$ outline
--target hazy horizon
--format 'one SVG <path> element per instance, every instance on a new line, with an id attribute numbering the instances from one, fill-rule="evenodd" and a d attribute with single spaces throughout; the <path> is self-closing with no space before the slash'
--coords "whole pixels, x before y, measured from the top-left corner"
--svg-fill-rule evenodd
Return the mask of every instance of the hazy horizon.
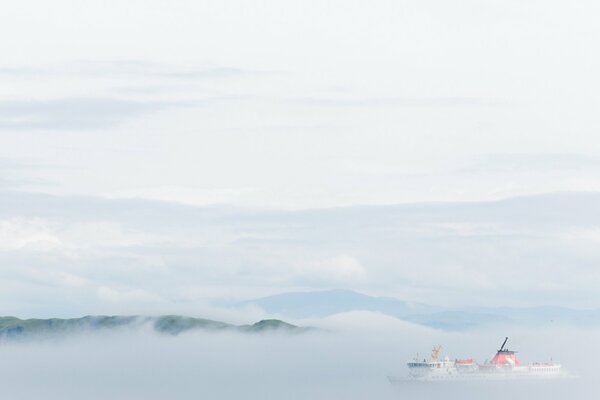
<path id="1" fill-rule="evenodd" d="M 558 193 L 488 202 L 445 202 L 300 210 L 281 210 L 256 208 L 193 206 L 142 199 L 107 199 L 99 197 L 62 196 L 3 190 L 0 199 L 0 238 L 4 315 L 55 317 L 94 314 L 180 314 L 198 316 L 228 315 L 229 311 L 214 306 L 220 302 L 246 300 L 284 292 L 335 289 L 349 289 L 372 295 L 453 308 L 473 305 L 526 307 L 550 305 L 584 309 L 600 308 L 596 268 L 599 220 L 595 212 L 600 193 Z M 250 312 L 252 317 L 265 314 Z"/>

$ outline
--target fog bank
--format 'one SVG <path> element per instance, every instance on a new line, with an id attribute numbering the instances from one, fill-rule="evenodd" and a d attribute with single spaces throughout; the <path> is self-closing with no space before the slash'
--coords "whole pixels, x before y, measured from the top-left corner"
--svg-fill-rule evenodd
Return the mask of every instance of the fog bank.
<path id="1" fill-rule="evenodd" d="M 518 351 L 523 362 L 546 361 L 551 357 L 582 378 L 553 388 L 550 395 L 546 383 L 530 386 L 524 391 L 509 385 L 502 389 L 511 393 L 512 398 L 534 398 L 543 393 L 546 398 L 557 399 L 564 397 L 564 392 L 586 394 L 599 389 L 589 371 L 600 352 L 594 345 L 599 332 L 595 330 L 558 329 L 541 332 L 514 329 L 510 332 L 478 331 L 467 333 L 444 333 L 425 328 L 393 323 L 374 325 L 373 319 L 367 324 L 351 326 L 338 319 L 337 324 L 330 322 L 328 326 L 340 328 L 335 331 L 290 336 L 281 334 L 245 335 L 230 333 L 188 333 L 175 337 L 160 337 L 149 332 L 102 334 L 74 338 L 69 340 L 3 344 L 0 350 L 3 360 L 0 364 L 4 398 L 26 399 L 51 399 L 238 399 L 397 399 L 408 395 L 407 388 L 392 387 L 387 380 L 388 375 L 407 375 L 405 363 L 418 353 L 427 357 L 432 346 L 440 344 L 444 346 L 443 354 L 451 357 L 473 357 L 482 362 L 493 355 L 504 335 L 510 335 L 509 347 Z M 493 388 L 468 385 L 453 392 L 440 389 L 450 398 L 480 398 L 498 392 Z M 426 399 L 432 392 L 425 387 L 426 392 L 418 393 Z"/>

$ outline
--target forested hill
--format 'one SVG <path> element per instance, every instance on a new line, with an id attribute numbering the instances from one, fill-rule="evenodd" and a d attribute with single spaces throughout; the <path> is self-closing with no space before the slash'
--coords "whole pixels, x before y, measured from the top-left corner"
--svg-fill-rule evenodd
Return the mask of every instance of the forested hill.
<path id="1" fill-rule="evenodd" d="M 258 333 L 269 332 L 296 333 L 305 332 L 313 328 L 296 326 L 276 319 L 262 320 L 253 324 L 243 325 L 236 325 L 213 320 L 172 315 L 154 317 L 150 316 L 87 316 L 79 318 L 65 319 L 54 318 L 48 319 L 21 319 L 14 317 L 0 317 L 0 339 L 7 339 L 57 337 L 81 333 L 120 331 L 135 329 L 139 330 L 148 328 L 160 334 L 175 335 L 190 331 L 223 332 Z"/>

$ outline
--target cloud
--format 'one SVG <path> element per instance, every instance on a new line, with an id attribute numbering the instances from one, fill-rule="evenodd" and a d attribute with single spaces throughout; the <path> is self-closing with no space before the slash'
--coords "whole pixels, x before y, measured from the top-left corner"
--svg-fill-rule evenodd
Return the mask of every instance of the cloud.
<path id="1" fill-rule="evenodd" d="M 482 305 L 530 306 L 552 304 L 574 307 L 600 307 L 598 295 L 597 251 L 599 219 L 597 209 L 600 195 L 592 193 L 568 193 L 476 203 L 430 203 L 307 210 L 266 210 L 229 207 L 200 207 L 150 200 L 47 195 L 0 190 L 0 295 L 0 300 L 22 305 L 13 307 L 44 308 L 29 302 L 42 294 L 49 295 L 57 287 L 65 288 L 63 294 L 52 294 L 57 309 L 116 307 L 188 309 L 208 299 L 227 298 L 238 301 L 283 291 L 331 288 L 351 288 L 376 295 L 384 295 L 435 305 L 461 306 L 477 297 Z M 133 296 L 142 292 L 150 294 L 147 300 Z M 108 288 L 98 297 L 96 291 L 100 287 Z M 20 289 L 11 293 L 16 281 Z M 78 292 L 83 287 L 93 294 Z"/>
<path id="2" fill-rule="evenodd" d="M 28 250 L 39 251 L 49 251 L 57 248 L 61 246 L 61 240 L 55 233 L 50 230 L 46 221 L 39 219 L 24 219 L 17 218 L 8 220 L 0 220 L 0 251 Z"/>
<path id="3" fill-rule="evenodd" d="M 155 76 L 160 77 L 188 80 L 223 78 L 227 78 L 244 76 L 252 73 L 256 74 L 257 72 L 238 68 L 226 67 L 211 67 L 213 68 L 187 70 L 164 72 L 154 72 Z"/>
<path id="4" fill-rule="evenodd" d="M 50 70 L 42 68 L 20 67 L 11 67 L 13 68 L 5 67 L 0 67 L 0 77 L 4 76 L 12 78 L 29 78 L 42 76 L 50 73 Z"/>
<path id="5" fill-rule="evenodd" d="M 0 129 L 9 130 L 83 130 L 107 128 L 117 125 L 131 119 L 175 105 L 166 103 L 123 100 L 111 98 L 65 98 L 67 99 L 19 101 L 0 101 Z"/>
<path id="6" fill-rule="evenodd" d="M 29 185 L 52 186 L 51 182 L 43 178 L 32 176 L 32 173 L 37 173 L 43 170 L 56 169 L 60 169 L 58 167 L 42 163 L 38 163 L 29 161 L 25 162 L 7 158 L 0 158 L 0 189 L 19 189 Z"/>
<path id="7" fill-rule="evenodd" d="M 102 286 L 97 288 L 96 292 L 98 297 L 102 300 L 107 302 L 120 304 L 125 303 L 141 303 L 145 304 L 152 303 L 162 300 L 159 297 L 140 288 L 128 289 L 123 289 L 119 290 L 111 287 Z"/>
<path id="8" fill-rule="evenodd" d="M 480 156 L 472 165 L 460 170 L 460 172 L 477 172 L 481 173 L 498 172 L 528 173 L 532 172 L 557 171 L 571 172 L 586 169 L 591 169 L 595 170 L 600 169 L 600 156 L 584 154 L 566 153 L 529 153 L 525 154 L 509 153 L 497 153 L 495 154 L 488 154 Z"/>
<path id="9" fill-rule="evenodd" d="M 32 67 L 25 65 L 20 65 L 9 67 L 0 67 L 0 77 L 4 76 L 14 78 L 37 78 L 50 75 L 54 76 L 77 77 L 106 77 L 114 79 L 126 78 L 135 80 L 146 79 L 202 80 L 239 77 L 250 75 L 262 75 L 273 72 L 267 71 L 261 71 L 231 66 L 209 64 L 182 66 L 175 67 L 168 64 L 143 60 L 132 60 L 122 59 L 120 60 L 80 60 L 53 66 L 41 67 Z"/>
<path id="10" fill-rule="evenodd" d="M 29 266 L 24 266 L 17 271 L 12 271 L 14 275 L 38 286 L 44 286 L 67 290 L 75 288 L 85 288 L 90 284 L 90 280 L 80 275 L 73 271 L 62 270 L 58 268 L 46 268 L 46 269 Z"/>
<path id="11" fill-rule="evenodd" d="M 6 189 L 17 188 L 25 184 L 26 182 L 21 181 L 12 179 L 7 179 L 0 177 L 0 189 Z"/>
<path id="12" fill-rule="evenodd" d="M 339 255 L 334 257 L 305 263 L 303 263 L 295 268 L 295 273 L 300 280 L 304 279 L 315 282 L 322 282 L 326 284 L 352 284 L 360 282 L 366 277 L 366 270 L 357 258 L 346 255 Z"/>
<path id="13" fill-rule="evenodd" d="M 456 96 L 454 97 L 352 97 L 340 97 L 336 98 L 326 97 L 317 97 L 298 99 L 294 101 L 304 104 L 314 106 L 360 107 L 385 106 L 412 107 L 470 107 L 474 106 L 481 107 L 490 107 L 507 105 L 503 102 L 498 100 L 492 99 L 473 97 L 462 97 Z"/>
<path id="14" fill-rule="evenodd" d="M 300 320 L 299 324 L 307 326 L 318 326 L 323 328 L 337 331 L 358 332 L 369 334 L 375 334 L 383 330 L 388 334 L 408 334 L 409 332 L 414 335 L 432 335 L 435 331 L 431 328 L 410 322 L 404 321 L 398 318 L 389 316 L 381 313 L 368 311 L 350 311 L 336 314 L 322 318 L 314 319 L 304 319 Z"/>
<path id="15" fill-rule="evenodd" d="M 31 218 L 15 217 L 15 218 L 0 220 L 0 251 L 18 251 L 55 252 L 70 257 L 78 257 L 101 253 L 111 249 L 133 247 L 156 242 L 161 240 L 159 237 L 124 227 L 122 224 L 104 221 L 94 222 L 64 223 L 41 218 Z"/>
<path id="16" fill-rule="evenodd" d="M 211 104 L 241 100 L 240 96 L 213 96 L 180 101 L 171 100 L 167 101 L 153 101 L 120 99 L 108 97 L 83 97 L 43 100 L 13 101 L 0 101 L 0 130 L 95 130 L 115 127 L 130 120 L 171 108 L 186 107 L 203 107 Z"/>
<path id="17" fill-rule="evenodd" d="M 557 235 L 562 244 L 566 246 L 581 257 L 599 260 L 600 262 L 600 226 L 591 225 L 587 227 L 572 227 L 561 232 Z M 594 265 L 591 270 L 596 272 L 597 268 Z M 600 269 L 597 273 L 600 279 Z"/>
<path id="18" fill-rule="evenodd" d="M 165 64 L 141 60 L 118 60 L 108 61 L 89 60 L 76 62 L 65 66 L 61 69 L 67 70 L 71 73 L 77 73 L 82 75 L 103 76 L 114 78 L 126 77 L 137 79 L 143 78 L 162 79 L 193 80 L 202 80 L 240 77 L 249 75 L 264 74 L 265 72 L 236 67 L 210 64 L 190 66 L 181 66 L 175 67 Z"/>

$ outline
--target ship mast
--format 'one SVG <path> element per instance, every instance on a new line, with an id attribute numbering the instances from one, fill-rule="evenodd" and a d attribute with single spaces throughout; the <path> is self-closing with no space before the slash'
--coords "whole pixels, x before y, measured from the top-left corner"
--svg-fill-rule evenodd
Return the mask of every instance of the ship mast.
<path id="1" fill-rule="evenodd" d="M 508 337 L 505 337 L 505 339 L 501 347 L 498 351 L 501 352 L 504 350 L 504 346 L 505 346 L 508 340 Z"/>

